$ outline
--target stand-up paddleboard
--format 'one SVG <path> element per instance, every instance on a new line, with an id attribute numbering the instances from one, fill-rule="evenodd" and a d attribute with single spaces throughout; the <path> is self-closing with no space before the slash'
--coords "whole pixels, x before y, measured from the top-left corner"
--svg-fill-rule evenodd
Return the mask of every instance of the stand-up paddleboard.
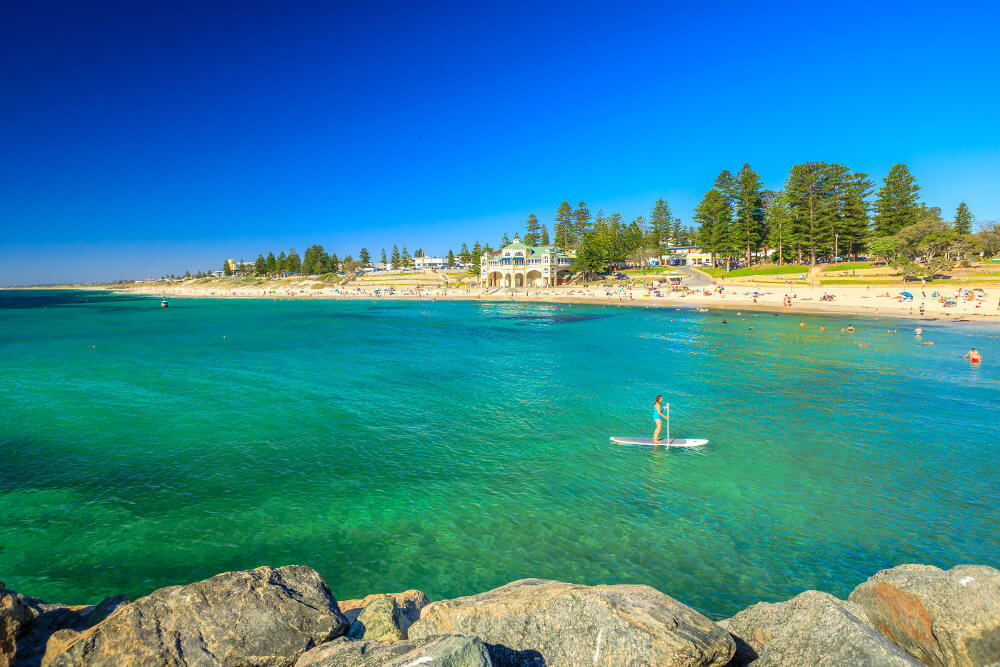
<path id="1" fill-rule="evenodd" d="M 681 447 L 695 447 L 704 445 L 708 443 L 708 439 L 671 439 L 663 438 L 657 443 L 650 438 L 612 437 L 609 439 L 616 444 L 628 446 L 658 446 Z"/>

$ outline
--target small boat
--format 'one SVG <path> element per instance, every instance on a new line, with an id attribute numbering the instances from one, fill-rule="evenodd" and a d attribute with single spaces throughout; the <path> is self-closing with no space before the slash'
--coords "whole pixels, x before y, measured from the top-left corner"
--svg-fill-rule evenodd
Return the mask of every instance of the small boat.
<path id="1" fill-rule="evenodd" d="M 161 308 L 167 308 L 168 306 L 168 302 L 166 296 L 164 295 L 161 301 Z"/>

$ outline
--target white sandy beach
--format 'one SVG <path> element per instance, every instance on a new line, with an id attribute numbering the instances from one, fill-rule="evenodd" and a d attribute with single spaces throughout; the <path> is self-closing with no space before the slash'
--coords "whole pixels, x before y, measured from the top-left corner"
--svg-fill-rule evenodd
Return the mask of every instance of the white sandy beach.
<path id="1" fill-rule="evenodd" d="M 793 284 L 786 285 L 742 283 L 716 285 L 685 291 L 654 290 L 639 287 L 613 286 L 569 286 L 550 288 L 525 288 L 490 290 L 468 286 L 452 287 L 401 287 L 397 289 L 373 289 L 350 285 L 338 287 L 300 281 L 295 283 L 259 286 L 176 285 L 146 284 L 113 288 L 117 292 L 172 297 L 201 298 L 342 299 L 461 300 L 582 303 L 648 307 L 684 306 L 703 308 L 741 309 L 790 313 L 833 313 L 873 317 L 886 316 L 924 317 L 930 319 L 1000 322 L 1000 286 L 983 285 L 981 298 L 955 297 L 957 290 L 967 291 L 978 287 L 975 283 L 934 287 L 878 285 L 864 286 L 828 286 Z M 915 295 L 912 300 L 899 296 L 902 290 Z M 945 298 L 954 300 L 955 306 L 945 306 Z M 792 305 L 785 305 L 787 296 Z"/>

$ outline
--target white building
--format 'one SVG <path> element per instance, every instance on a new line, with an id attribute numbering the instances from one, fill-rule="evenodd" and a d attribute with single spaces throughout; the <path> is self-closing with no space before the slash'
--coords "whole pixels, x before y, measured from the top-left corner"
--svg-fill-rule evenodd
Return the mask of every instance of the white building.
<path id="1" fill-rule="evenodd" d="M 414 268 L 418 270 L 426 270 L 446 268 L 447 266 L 447 258 L 425 256 L 413 258 Z"/>
<path id="2" fill-rule="evenodd" d="M 480 284 L 490 287 L 502 286 L 507 287 L 519 287 L 532 286 L 536 287 L 551 286 L 567 283 L 573 274 L 572 267 L 575 260 L 575 253 L 563 251 L 555 246 L 528 246 L 515 237 L 513 242 L 492 254 L 482 253 L 480 269 Z"/>
<path id="3" fill-rule="evenodd" d="M 668 247 L 660 258 L 660 264 L 667 266 L 671 265 L 692 266 L 712 266 L 712 254 L 701 250 L 696 246 L 678 246 L 676 247 Z"/>

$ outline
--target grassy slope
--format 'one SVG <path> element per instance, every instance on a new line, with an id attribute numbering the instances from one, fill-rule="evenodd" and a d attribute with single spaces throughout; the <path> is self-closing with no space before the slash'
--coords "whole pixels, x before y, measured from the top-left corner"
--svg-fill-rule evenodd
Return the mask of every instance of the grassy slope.
<path id="1" fill-rule="evenodd" d="M 763 267 L 750 267 L 727 271 L 721 268 L 704 268 L 700 269 L 715 278 L 746 277 L 746 276 L 765 275 L 802 274 L 807 274 L 810 268 L 806 266 L 767 266 Z"/>

